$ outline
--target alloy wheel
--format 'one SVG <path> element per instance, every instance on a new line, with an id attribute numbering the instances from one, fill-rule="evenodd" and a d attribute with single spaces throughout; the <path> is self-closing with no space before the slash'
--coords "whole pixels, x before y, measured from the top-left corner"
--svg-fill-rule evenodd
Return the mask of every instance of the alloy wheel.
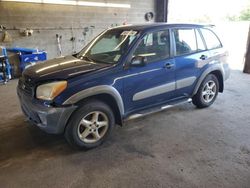
<path id="1" fill-rule="evenodd" d="M 202 91 L 202 95 L 204 102 L 209 103 L 213 100 L 216 94 L 216 88 L 217 90 L 216 83 L 212 80 L 208 81 L 204 86 Z"/>
<path id="2" fill-rule="evenodd" d="M 77 130 L 78 130 L 78 136 L 80 139 L 82 141 L 86 143 L 94 143 L 100 140 L 104 136 L 108 129 L 109 125 L 109 120 L 106 114 L 100 111 L 94 111 L 89 113 L 84 117 L 83 117 L 79 123 Z"/>

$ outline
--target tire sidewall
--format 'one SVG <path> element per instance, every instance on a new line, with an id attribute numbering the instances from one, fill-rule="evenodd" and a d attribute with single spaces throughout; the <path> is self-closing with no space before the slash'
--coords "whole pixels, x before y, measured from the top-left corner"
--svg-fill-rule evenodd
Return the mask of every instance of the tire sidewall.
<path id="1" fill-rule="evenodd" d="M 218 80 L 216 76 L 212 74 L 209 74 L 203 81 L 199 89 L 198 93 L 199 99 L 202 104 L 202 106 L 207 107 L 213 104 L 217 97 L 219 89 L 219 84 Z M 209 82 L 210 81 L 214 81 L 216 85 L 216 92 L 214 98 L 209 102 L 205 102 L 203 98 L 202 91 L 203 93 L 203 89 L 207 82 Z"/>
<path id="2" fill-rule="evenodd" d="M 65 134 L 66 138 L 70 143 L 70 144 L 75 146 L 81 149 L 83 148 L 88 149 L 96 147 L 103 143 L 103 141 L 107 139 L 107 138 L 110 134 L 114 126 L 115 122 L 113 113 L 109 106 L 102 102 L 97 101 L 93 101 L 82 105 L 74 113 L 70 119 L 67 127 L 66 128 Z M 78 135 L 78 127 L 79 123 L 82 119 L 84 117 L 89 113 L 94 111 L 100 111 L 105 114 L 106 114 L 109 121 L 109 126 L 107 131 L 103 137 L 101 139 L 94 143 L 86 143 L 81 140 Z"/>

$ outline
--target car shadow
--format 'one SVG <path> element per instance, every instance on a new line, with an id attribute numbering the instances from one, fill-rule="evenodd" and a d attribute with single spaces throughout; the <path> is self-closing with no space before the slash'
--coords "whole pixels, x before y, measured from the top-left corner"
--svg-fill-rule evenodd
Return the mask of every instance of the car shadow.
<path id="1" fill-rule="evenodd" d="M 58 135 L 48 134 L 41 130 L 37 127 L 26 122 L 23 115 L 19 114 L 14 119 L 13 117 L 5 120 L 5 121 L 0 123 L 0 167 L 5 166 L 9 163 L 19 159 L 44 159 L 51 159 L 56 158 L 60 156 L 72 155 L 81 152 L 86 152 L 90 150 L 84 150 L 80 151 L 73 148 L 66 142 L 63 135 Z M 116 146 L 114 145 L 126 146 L 128 141 L 131 133 L 127 133 L 131 128 L 137 130 L 141 129 L 144 125 L 145 119 L 158 118 L 156 117 L 164 113 L 167 115 L 184 111 L 192 111 L 197 109 L 189 104 L 184 104 L 179 106 L 168 109 L 157 113 L 133 120 L 128 121 L 121 129 L 119 125 L 116 127 L 108 141 L 98 148 L 95 149 L 97 153 L 104 150 L 111 150 L 109 149 Z"/>
<path id="2" fill-rule="evenodd" d="M 37 127 L 32 125 L 25 121 L 23 115 L 18 115 L 13 119 L 9 119 L 4 122 L 0 124 L 0 164 L 12 159 L 21 158 L 30 156 L 38 158 L 36 159 L 42 158 L 46 158 L 55 157 L 58 155 L 66 155 L 71 154 L 77 152 L 77 150 L 72 149 L 66 142 L 63 135 L 51 135 L 44 132 Z"/>

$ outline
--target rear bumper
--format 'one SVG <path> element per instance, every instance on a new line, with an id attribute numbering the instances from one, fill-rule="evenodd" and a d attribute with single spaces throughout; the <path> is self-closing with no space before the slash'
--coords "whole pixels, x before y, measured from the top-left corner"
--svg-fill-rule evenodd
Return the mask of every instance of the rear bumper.
<path id="1" fill-rule="evenodd" d="M 31 123 L 36 125 L 37 126 L 41 129 L 48 133 L 56 134 L 60 134 L 64 132 L 65 127 L 69 118 L 72 113 L 76 108 L 76 106 L 62 107 L 51 107 L 45 106 L 34 101 L 33 101 L 31 96 L 29 96 L 22 91 L 18 88 L 17 87 L 17 92 L 22 110 L 24 114 Z"/>
<path id="2" fill-rule="evenodd" d="M 229 65 L 225 63 L 224 65 L 223 63 L 224 76 L 223 75 L 224 81 L 228 79 L 230 75 L 230 70 Z"/>

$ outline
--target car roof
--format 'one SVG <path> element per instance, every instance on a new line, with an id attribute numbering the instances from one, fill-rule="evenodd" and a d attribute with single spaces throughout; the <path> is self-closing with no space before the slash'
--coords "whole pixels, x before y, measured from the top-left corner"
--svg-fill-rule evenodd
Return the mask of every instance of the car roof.
<path id="1" fill-rule="evenodd" d="M 149 24 L 144 24 L 132 25 L 128 25 L 120 26 L 112 28 L 112 29 L 127 30 L 128 30 L 145 31 L 153 29 L 162 28 L 167 28 L 184 27 L 191 27 L 193 28 L 210 27 L 214 25 L 193 24 L 183 23 L 151 23 Z"/>

